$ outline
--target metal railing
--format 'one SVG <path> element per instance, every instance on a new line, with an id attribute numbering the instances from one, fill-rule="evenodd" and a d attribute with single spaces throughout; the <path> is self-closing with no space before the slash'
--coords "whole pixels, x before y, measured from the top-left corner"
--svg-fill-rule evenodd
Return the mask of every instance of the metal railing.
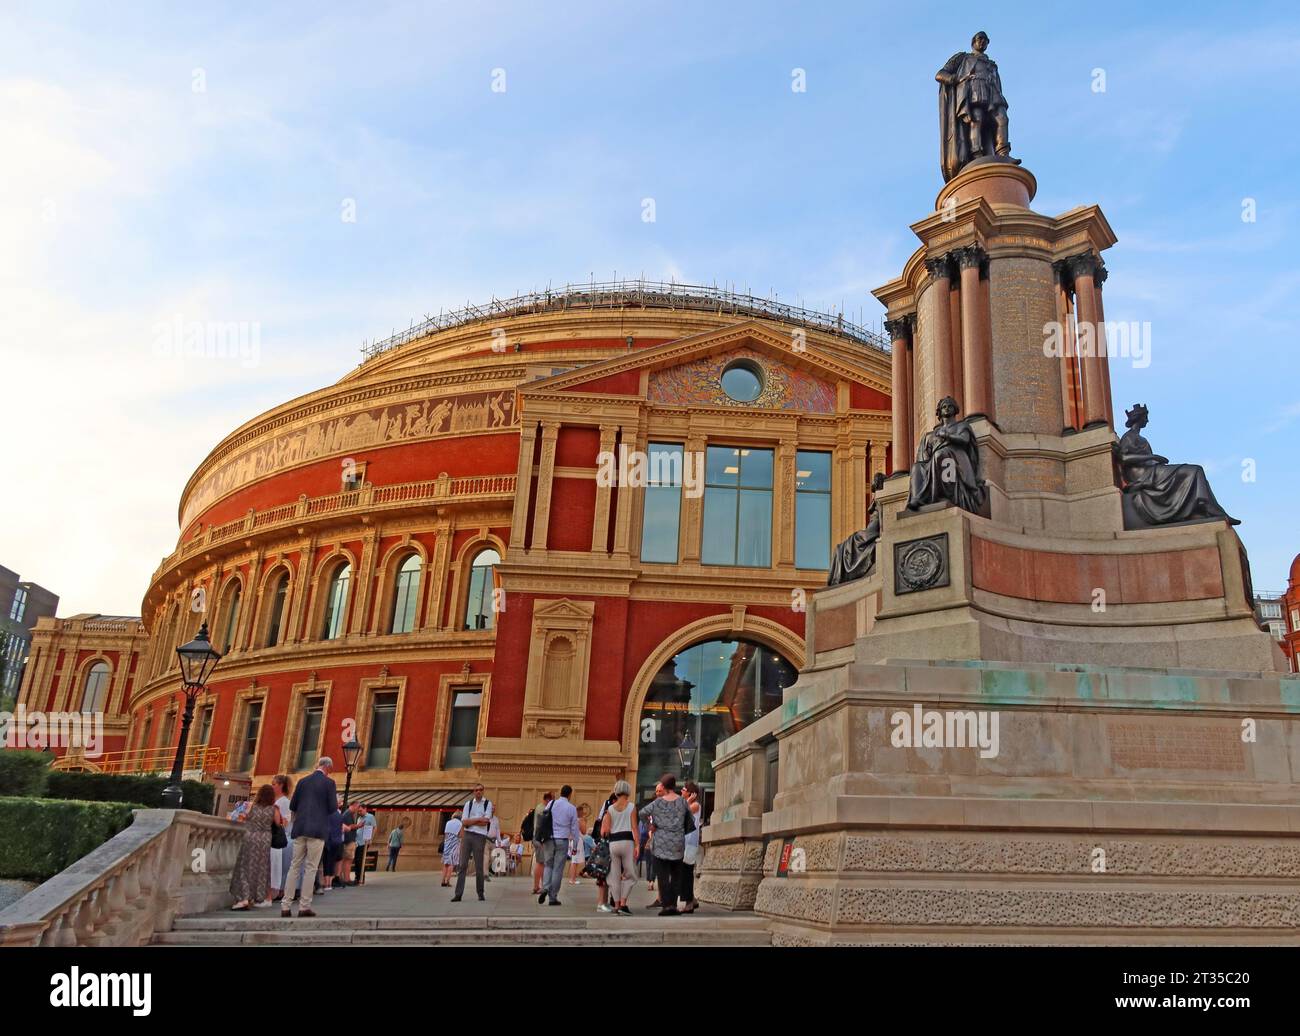
<path id="1" fill-rule="evenodd" d="M 478 305 L 469 304 L 457 310 L 441 312 L 379 341 L 362 344 L 363 363 L 392 349 L 439 331 L 472 323 L 547 312 L 628 308 L 691 310 L 743 316 L 767 317 L 841 336 L 878 351 L 889 353 L 888 337 L 847 320 L 842 313 L 826 313 L 759 296 L 711 286 L 634 279 L 624 281 L 592 282 L 527 293 Z"/>
<path id="2" fill-rule="evenodd" d="M 55 768 L 63 770 L 86 769 L 104 773 L 133 774 L 170 773 L 175 759 L 175 746 L 146 748 L 104 753 L 92 758 L 71 754 L 61 757 Z M 182 767 L 183 771 L 208 773 L 224 771 L 227 761 L 226 749 L 201 745 L 192 745 L 187 748 Z"/>

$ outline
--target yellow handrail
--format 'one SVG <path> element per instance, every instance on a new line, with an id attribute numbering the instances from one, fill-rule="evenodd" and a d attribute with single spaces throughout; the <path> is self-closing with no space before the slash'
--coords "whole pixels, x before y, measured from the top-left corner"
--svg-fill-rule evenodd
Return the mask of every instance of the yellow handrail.
<path id="1" fill-rule="evenodd" d="M 157 747 L 104 753 L 91 758 L 76 754 L 65 755 L 55 765 L 57 769 L 84 770 L 106 773 L 170 773 L 175 757 L 175 747 Z M 203 745 L 196 745 L 186 748 L 182 769 L 189 772 L 196 771 L 207 773 L 224 771 L 228 756 L 225 749 Z"/>

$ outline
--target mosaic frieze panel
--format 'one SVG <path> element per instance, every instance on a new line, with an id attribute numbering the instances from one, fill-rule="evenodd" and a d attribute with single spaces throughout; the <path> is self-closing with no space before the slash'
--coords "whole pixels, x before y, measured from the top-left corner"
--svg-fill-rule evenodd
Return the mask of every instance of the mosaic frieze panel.
<path id="1" fill-rule="evenodd" d="M 187 500 L 182 523 L 183 528 L 212 503 L 244 485 L 274 471 L 316 459 L 374 447 L 447 434 L 500 429 L 515 425 L 514 392 L 505 390 L 397 404 L 324 420 L 265 440 L 237 456 L 220 464 L 197 485 Z"/>
<path id="2" fill-rule="evenodd" d="M 777 361 L 770 356 L 747 348 L 743 348 L 701 358 L 673 367 L 651 372 L 649 377 L 648 398 L 651 402 L 791 410 L 816 413 L 834 413 L 836 403 L 836 386 L 806 372 Z M 738 359 L 746 359 L 758 365 L 763 371 L 763 391 L 753 402 L 739 402 L 730 398 L 721 387 L 721 376 L 727 365 Z"/>

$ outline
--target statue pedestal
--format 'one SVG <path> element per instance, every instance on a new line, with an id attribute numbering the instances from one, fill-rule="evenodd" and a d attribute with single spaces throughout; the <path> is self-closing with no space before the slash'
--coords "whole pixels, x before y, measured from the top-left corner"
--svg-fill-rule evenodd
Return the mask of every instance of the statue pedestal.
<path id="1" fill-rule="evenodd" d="M 804 671 L 784 706 L 717 746 L 715 822 L 704 829 L 705 853 L 697 885 L 700 898 L 742 907 L 747 894 L 755 911 L 771 920 L 778 944 L 1300 943 L 1300 791 L 1291 780 L 1300 764 L 1300 677 L 1081 666 L 900 662 L 878 665 L 851 664 Z M 967 725 L 970 747 L 899 744 L 899 731 L 918 713 L 985 717 Z M 768 786 L 774 771 L 762 761 L 779 752 L 776 792 Z M 996 731 L 991 752 L 979 747 L 980 735 Z"/>
<path id="2" fill-rule="evenodd" d="M 699 898 L 768 916 L 780 943 L 1300 943 L 1300 677 L 1287 676 L 1278 646 L 1256 625 L 1245 550 L 1227 519 L 1126 531 L 1121 502 L 1106 353 L 1075 348 L 1103 323 L 1100 252 L 1116 240 L 1100 210 L 1085 206 L 1052 219 L 1027 209 L 1037 184 L 1027 169 L 1005 162 L 981 161 L 965 167 L 939 194 L 936 212 L 912 226 L 922 244 L 898 278 L 875 293 L 888 308 L 893 355 L 895 473 L 875 495 L 881 523 L 874 570 L 864 579 L 811 594 L 806 618 L 807 663 L 780 708 L 716 746 L 715 807 L 696 884 Z M 920 444 L 933 494 L 969 500 L 976 476 L 987 486 L 987 517 L 943 503 L 908 512 L 908 467 Z M 947 396 L 975 417 L 936 443 L 924 438 Z M 935 482 L 942 448 L 960 456 L 960 494 Z"/>
<path id="3" fill-rule="evenodd" d="M 967 165 L 939 192 L 934 208 L 941 212 L 966 202 L 981 198 L 991 206 L 1007 205 L 1027 209 L 1037 190 L 1036 177 L 1027 169 L 1006 159 L 981 159 Z"/>

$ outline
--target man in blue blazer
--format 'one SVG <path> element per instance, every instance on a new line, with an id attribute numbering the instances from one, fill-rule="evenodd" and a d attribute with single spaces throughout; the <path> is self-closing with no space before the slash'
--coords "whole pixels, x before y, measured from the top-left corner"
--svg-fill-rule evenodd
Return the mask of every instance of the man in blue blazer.
<path id="1" fill-rule="evenodd" d="M 298 888 L 299 905 L 298 917 L 316 917 L 311 907 L 315 876 L 329 831 L 329 819 L 337 808 L 338 795 L 336 783 L 329 775 L 333 767 L 332 759 L 327 756 L 321 758 L 315 771 L 297 784 L 289 806 L 293 817 L 293 854 L 285 890 Z M 293 899 L 286 898 L 282 901 L 281 918 L 290 918 Z"/>

